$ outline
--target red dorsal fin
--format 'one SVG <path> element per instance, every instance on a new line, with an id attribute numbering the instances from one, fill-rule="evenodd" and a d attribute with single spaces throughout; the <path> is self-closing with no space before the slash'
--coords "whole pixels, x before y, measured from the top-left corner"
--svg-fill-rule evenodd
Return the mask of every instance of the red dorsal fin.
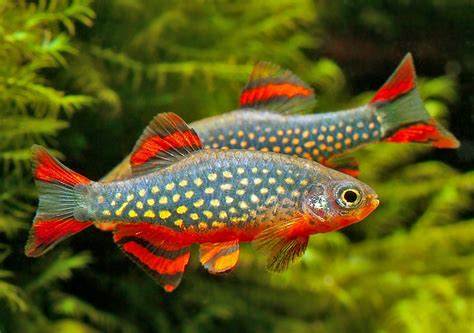
<path id="1" fill-rule="evenodd" d="M 151 225 L 144 223 L 131 225 L 123 224 L 117 226 L 114 233 L 114 241 L 138 266 L 144 270 L 168 292 L 172 291 L 180 284 L 185 267 L 189 260 L 190 255 L 189 246 L 181 244 L 169 238 L 167 233 L 163 231 L 164 227 Z"/>
<path id="2" fill-rule="evenodd" d="M 353 157 L 346 154 L 342 154 L 340 155 L 336 155 L 328 159 L 321 162 L 324 165 L 328 167 L 357 178 L 360 174 L 358 161 Z"/>
<path id="3" fill-rule="evenodd" d="M 287 269 L 290 264 L 304 254 L 309 240 L 309 236 L 299 233 L 298 232 L 298 228 L 305 219 L 305 216 L 300 216 L 286 221 L 276 222 L 271 226 L 265 229 L 258 235 L 254 241 L 256 248 L 263 251 L 267 256 L 267 263 L 266 268 L 271 271 L 279 272 Z"/>
<path id="4" fill-rule="evenodd" d="M 69 169 L 63 165 L 47 152 L 46 148 L 36 145 L 32 147 L 32 168 L 33 174 L 39 193 L 39 203 L 37 211 L 25 250 L 26 256 L 36 257 L 41 255 L 50 249 L 56 244 L 70 236 L 75 234 L 91 225 L 91 223 L 84 221 L 78 221 L 74 217 L 79 205 L 83 199 L 82 190 L 78 185 L 90 183 L 89 179 Z"/>
<path id="5" fill-rule="evenodd" d="M 385 83 L 377 92 L 370 102 L 370 104 L 381 102 L 388 102 L 393 100 L 404 95 L 416 87 L 416 75 L 413 60 L 411 53 L 408 53 L 403 59 L 395 71 Z"/>
<path id="6" fill-rule="evenodd" d="M 205 243 L 200 245 L 200 262 L 209 272 L 213 274 L 217 274 L 227 272 L 233 269 L 237 263 L 239 258 L 239 245 L 238 240 L 228 241 L 230 242 L 216 243 Z"/>
<path id="7" fill-rule="evenodd" d="M 202 149 L 202 143 L 195 131 L 191 128 L 177 115 L 173 113 L 161 113 L 156 116 L 144 131 L 131 154 L 130 161 L 133 174 L 136 175 L 142 174 L 171 165 L 189 154 Z"/>
<path id="8" fill-rule="evenodd" d="M 240 98 L 240 107 L 262 110 L 273 111 L 289 114 L 313 107 L 315 103 L 314 91 L 311 87 L 300 79 L 289 70 L 284 70 L 278 66 L 268 62 L 258 62 L 254 67 L 247 84 L 242 91 Z"/>

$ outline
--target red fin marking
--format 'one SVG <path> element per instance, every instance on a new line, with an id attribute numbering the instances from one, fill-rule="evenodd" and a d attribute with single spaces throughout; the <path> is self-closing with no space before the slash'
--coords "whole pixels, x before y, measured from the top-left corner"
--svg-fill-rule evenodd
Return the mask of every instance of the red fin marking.
<path id="1" fill-rule="evenodd" d="M 330 168 L 334 169 L 351 176 L 356 178 L 360 175 L 359 164 L 355 158 L 346 154 L 342 154 L 340 155 L 336 155 L 326 160 L 324 160 L 320 163 Z"/>
<path id="2" fill-rule="evenodd" d="M 458 141 L 443 129 L 439 127 L 436 121 L 432 120 L 427 123 L 414 124 L 401 129 L 389 137 L 384 140 L 390 142 L 407 143 L 411 142 L 426 143 L 431 143 L 432 146 L 439 148 L 456 148 L 460 145 Z"/>
<path id="3" fill-rule="evenodd" d="M 289 83 L 283 83 L 281 84 L 269 84 L 244 91 L 240 98 L 240 106 L 243 107 L 272 99 L 276 97 L 281 97 L 292 98 L 299 95 L 304 96 L 310 96 L 313 94 L 313 90 L 309 88 Z"/>
<path id="4" fill-rule="evenodd" d="M 211 273 L 216 274 L 225 272 L 229 271 L 234 268 L 238 261 L 239 257 L 239 244 L 238 240 L 234 240 L 229 242 L 217 243 L 204 243 L 200 245 L 200 261 L 203 266 Z"/>
<path id="5" fill-rule="evenodd" d="M 32 147 L 33 163 L 33 174 L 35 179 L 46 182 L 58 182 L 69 185 L 73 185 L 85 183 L 89 183 L 91 181 L 83 176 L 73 171 L 61 164 L 42 147 L 36 145 Z"/>
<path id="6" fill-rule="evenodd" d="M 412 55 L 409 52 L 404 58 L 398 67 L 392 75 L 387 81 L 377 92 L 369 104 L 373 104 L 377 102 L 383 102 L 390 101 L 407 93 L 415 87 L 416 81 L 416 75 L 414 67 Z"/>
<path id="7" fill-rule="evenodd" d="M 168 259 L 154 254 L 139 244 L 133 241 L 129 241 L 123 245 L 123 250 L 133 255 L 138 258 L 141 262 L 148 266 L 148 268 L 161 274 L 173 275 L 177 273 L 182 273 L 184 267 L 189 260 L 190 252 L 185 253 L 182 255 L 174 259 Z"/>
<path id="8" fill-rule="evenodd" d="M 30 235 L 25 250 L 25 254 L 30 257 L 38 257 L 51 248 L 57 243 L 83 230 L 91 225 L 90 223 L 79 222 L 73 219 L 69 219 L 65 220 L 43 220 L 35 221 L 31 230 Z"/>

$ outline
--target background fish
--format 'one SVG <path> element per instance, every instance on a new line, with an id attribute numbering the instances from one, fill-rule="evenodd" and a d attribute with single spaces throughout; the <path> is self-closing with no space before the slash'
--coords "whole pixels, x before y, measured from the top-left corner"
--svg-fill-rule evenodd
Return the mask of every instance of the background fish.
<path id="1" fill-rule="evenodd" d="M 191 124 L 207 148 L 233 148 L 276 152 L 314 160 L 353 176 L 358 176 L 357 161 L 341 154 L 371 143 L 384 141 L 388 142 L 407 143 L 412 142 L 429 144 L 438 148 L 457 148 L 460 144 L 455 137 L 428 115 L 416 87 L 416 75 L 411 54 L 407 54 L 393 74 L 377 92 L 369 104 L 351 110 L 305 115 L 293 115 L 299 111 L 310 108 L 315 102 L 313 90 L 305 83 L 288 70 L 282 70 L 278 66 L 264 62 L 258 63 L 250 76 L 247 86 L 243 89 L 240 99 L 240 109 L 232 112 L 198 121 Z M 129 156 L 101 180 L 106 181 L 124 179 L 130 176 Z"/>
<path id="2" fill-rule="evenodd" d="M 108 183 L 95 183 L 65 167 L 39 146 L 33 146 L 33 174 L 40 194 L 38 209 L 25 251 L 27 256 L 40 256 L 62 240 L 81 231 L 95 223 L 115 223 L 114 241 L 125 253 L 168 291 L 174 290 L 179 283 L 190 256 L 189 246 L 196 242 L 200 244 L 200 262 L 212 273 L 221 273 L 232 269 L 239 259 L 239 243 L 251 241 L 268 254 L 267 268 L 275 271 L 284 270 L 291 261 L 304 254 L 310 234 L 330 232 L 362 220 L 378 206 L 377 196 L 373 189 L 358 180 L 314 162 L 285 155 L 244 150 L 218 150 L 204 149 L 197 135 L 176 114 L 162 114 L 157 116 L 143 134 L 131 156 L 133 177 L 127 180 Z"/>

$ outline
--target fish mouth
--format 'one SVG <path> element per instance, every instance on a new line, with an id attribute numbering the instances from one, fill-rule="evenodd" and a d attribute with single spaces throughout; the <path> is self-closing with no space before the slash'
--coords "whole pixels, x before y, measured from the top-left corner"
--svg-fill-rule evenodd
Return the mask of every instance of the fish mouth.
<path id="1" fill-rule="evenodd" d="M 369 194 L 368 197 L 369 205 L 371 208 L 373 210 L 377 208 L 379 206 L 380 202 L 376 194 Z"/>

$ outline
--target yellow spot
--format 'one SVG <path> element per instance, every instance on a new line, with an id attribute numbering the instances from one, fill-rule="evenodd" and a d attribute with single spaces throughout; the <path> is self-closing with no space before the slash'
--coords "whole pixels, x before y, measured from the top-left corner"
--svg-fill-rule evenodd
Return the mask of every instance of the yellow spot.
<path id="1" fill-rule="evenodd" d="M 298 138 L 294 138 L 292 141 L 293 146 L 294 145 L 298 145 L 300 141 L 299 140 Z"/>
<path id="2" fill-rule="evenodd" d="M 229 212 L 233 214 L 235 214 L 237 211 L 235 207 L 231 207 L 230 209 L 229 207 Z"/>
<path id="3" fill-rule="evenodd" d="M 262 179 L 260 178 L 255 178 L 253 181 L 255 185 L 257 185 L 261 183 L 262 181 Z"/>
<path id="4" fill-rule="evenodd" d="M 162 219 L 166 219 L 170 217 L 171 216 L 171 212 L 167 210 L 164 210 L 159 212 L 159 217 Z"/>
<path id="5" fill-rule="evenodd" d="M 199 219 L 199 215 L 196 213 L 192 213 L 191 212 L 190 217 L 192 220 L 197 220 Z"/>
<path id="6" fill-rule="evenodd" d="M 175 185 L 174 183 L 170 183 L 166 185 L 165 188 L 166 190 L 170 190 L 174 189 Z"/>
<path id="7" fill-rule="evenodd" d="M 219 144 L 215 143 L 211 146 L 214 148 L 218 148 L 219 146 Z"/>
<path id="8" fill-rule="evenodd" d="M 228 171 L 224 171 L 223 173 L 223 177 L 226 178 L 231 178 L 233 177 L 232 173 Z"/>
<path id="9" fill-rule="evenodd" d="M 291 195 L 294 197 L 298 197 L 300 194 L 300 192 L 296 191 L 292 191 Z"/>
<path id="10" fill-rule="evenodd" d="M 363 128 L 364 125 L 363 122 L 359 121 L 357 124 L 358 129 L 359 128 Z"/>
<path id="11" fill-rule="evenodd" d="M 230 190 L 232 188 L 232 184 L 223 184 L 220 186 L 221 190 Z"/>
<path id="12" fill-rule="evenodd" d="M 277 201 L 277 197 L 276 196 L 272 196 L 268 198 L 266 202 L 266 205 L 270 205 L 276 202 Z"/>
<path id="13" fill-rule="evenodd" d="M 281 186 L 280 186 L 278 187 L 277 188 L 277 193 L 281 194 L 285 193 L 285 189 Z"/>
<path id="14" fill-rule="evenodd" d="M 351 133 L 353 129 L 352 126 L 347 126 L 346 128 L 346 132 L 349 133 Z"/>
<path id="15" fill-rule="evenodd" d="M 179 206 L 176 210 L 177 213 L 179 214 L 183 214 L 187 212 L 188 208 L 186 206 L 182 205 L 183 206 Z"/>
<path id="16" fill-rule="evenodd" d="M 247 141 L 242 141 L 240 145 L 242 148 L 248 147 L 246 146 L 248 145 Z"/>
<path id="17" fill-rule="evenodd" d="M 310 131 L 307 130 L 303 131 L 302 136 L 304 138 L 308 138 L 309 136 L 309 132 Z"/>
<path id="18" fill-rule="evenodd" d="M 282 149 L 278 146 L 275 146 L 272 148 L 273 152 L 279 153 L 281 150 Z"/>
<path id="19" fill-rule="evenodd" d="M 324 140 L 324 136 L 325 135 L 321 134 L 316 138 L 320 141 L 323 141 Z"/>
<path id="20" fill-rule="evenodd" d="M 295 130 L 295 134 L 299 135 L 301 133 L 301 129 L 300 128 L 296 128 Z"/>
<path id="21" fill-rule="evenodd" d="M 149 199 L 148 198 L 147 203 L 149 206 L 153 206 L 155 204 L 155 200 L 153 199 Z"/>
<path id="22" fill-rule="evenodd" d="M 304 147 L 308 148 L 311 148 L 317 144 L 313 141 L 309 141 L 305 143 L 304 146 Z"/>
<path id="23" fill-rule="evenodd" d="M 154 218 L 155 218 L 155 215 L 153 211 L 151 210 L 147 210 L 144 214 L 145 217 Z"/>
<path id="24" fill-rule="evenodd" d="M 327 149 L 328 152 L 333 152 L 334 150 L 335 149 L 331 146 L 327 147 Z"/>
<path id="25" fill-rule="evenodd" d="M 272 177 L 268 179 L 269 184 L 275 184 L 276 183 L 276 179 Z"/>
<path id="26" fill-rule="evenodd" d="M 213 173 L 209 174 L 207 178 L 211 181 L 215 181 L 217 179 L 217 175 L 216 173 Z"/>
<path id="27" fill-rule="evenodd" d="M 237 167 L 237 173 L 239 174 L 243 174 L 245 172 L 244 168 L 239 167 L 238 169 Z"/>
<path id="28" fill-rule="evenodd" d="M 208 225 L 205 223 L 201 222 L 198 224 L 198 228 L 201 230 L 203 230 L 207 229 Z"/>
<path id="29" fill-rule="evenodd" d="M 252 173 L 257 173 L 258 171 L 259 170 L 255 167 L 254 167 L 251 169 Z"/>
<path id="30" fill-rule="evenodd" d="M 372 122 L 370 122 L 368 128 L 371 129 L 375 128 L 375 124 Z"/>
<path id="31" fill-rule="evenodd" d="M 295 150 L 295 151 L 297 154 L 301 154 L 303 152 L 303 148 L 301 147 L 297 147 Z"/>
<path id="32" fill-rule="evenodd" d="M 219 134 L 217 138 L 219 138 L 217 139 L 223 141 L 225 138 L 223 134 Z"/>
<path id="33" fill-rule="evenodd" d="M 122 195 L 121 193 L 116 193 L 115 196 L 115 198 L 120 199 Z"/>
<path id="34" fill-rule="evenodd" d="M 283 130 L 278 130 L 277 133 L 277 135 L 282 136 L 284 134 Z"/>
<path id="35" fill-rule="evenodd" d="M 339 141 L 340 140 L 343 138 L 343 134 L 341 133 L 337 133 L 336 137 Z"/>
<path id="36" fill-rule="evenodd" d="M 327 147 L 326 144 L 321 144 L 320 146 L 320 150 L 324 151 L 324 149 L 325 151 Z"/>
<path id="37" fill-rule="evenodd" d="M 237 133 L 238 137 L 243 137 L 244 136 L 244 132 L 241 130 L 240 129 Z"/>
<path id="38" fill-rule="evenodd" d="M 232 197 L 226 196 L 225 201 L 228 205 L 229 204 L 233 202 L 234 200 Z"/>
<path id="39" fill-rule="evenodd" d="M 139 201 L 136 203 L 136 207 L 139 209 L 143 209 L 144 205 L 143 206 L 143 202 Z"/>
<path id="40" fill-rule="evenodd" d="M 136 212 L 134 210 L 130 210 L 128 213 L 129 217 L 134 218 L 138 216 Z"/>
<path id="41" fill-rule="evenodd" d="M 286 132 L 288 136 L 289 135 L 293 134 L 293 130 L 292 129 L 288 129 Z"/>
<path id="42" fill-rule="evenodd" d="M 304 179 L 303 180 L 302 179 L 300 183 L 303 187 L 304 186 L 308 185 L 308 180 Z"/>
<path id="43" fill-rule="evenodd" d="M 262 173 L 264 174 L 268 174 L 269 172 L 269 170 L 264 168 L 263 170 L 262 168 Z"/>
<path id="44" fill-rule="evenodd" d="M 321 129 L 324 133 L 325 132 L 327 131 L 327 127 L 326 126 L 322 126 Z"/>
<path id="45" fill-rule="evenodd" d="M 97 200 L 99 204 L 100 204 L 104 203 L 105 199 L 103 196 L 98 196 Z"/>
<path id="46" fill-rule="evenodd" d="M 174 223 L 177 227 L 182 228 L 183 226 L 184 221 L 181 219 L 177 219 L 179 220 L 174 221 Z"/>
<path id="47" fill-rule="evenodd" d="M 201 178 L 197 178 L 194 180 L 194 184 L 197 186 L 201 186 L 203 183 L 202 179 Z"/>
<path id="48" fill-rule="evenodd" d="M 221 222 L 214 221 L 212 224 L 212 227 L 215 228 L 221 228 L 225 227 L 225 223 Z"/>
<path id="49" fill-rule="evenodd" d="M 162 196 L 161 198 L 160 196 L 159 203 L 162 204 L 167 204 L 168 202 L 168 200 L 166 196 Z"/>
<path id="50" fill-rule="evenodd" d="M 110 210 L 104 210 L 103 209 L 102 214 L 106 216 L 110 216 L 111 214 Z"/>
<path id="51" fill-rule="evenodd" d="M 359 134 L 355 133 L 353 136 L 353 140 L 358 140 L 359 138 Z"/>
<path id="52" fill-rule="evenodd" d="M 220 205 L 220 201 L 216 199 L 212 199 L 214 200 L 211 200 L 210 204 L 215 207 L 218 207 Z"/>
<path id="53" fill-rule="evenodd" d="M 226 212 L 225 211 L 221 211 L 219 214 L 219 218 L 224 219 L 226 219 L 228 217 Z"/>
<path id="54" fill-rule="evenodd" d="M 350 138 L 346 138 L 344 142 L 346 145 L 350 145 L 352 141 Z"/>
<path id="55" fill-rule="evenodd" d="M 119 209 L 115 211 L 115 215 L 120 216 L 125 208 L 129 203 L 130 202 L 124 202 Z"/>
<path id="56" fill-rule="evenodd" d="M 237 192 L 236 193 L 241 196 L 245 194 L 245 190 L 237 190 Z"/>
<path id="57" fill-rule="evenodd" d="M 363 139 L 368 139 L 368 137 L 369 137 L 367 133 L 363 133 L 362 135 Z"/>
<path id="58" fill-rule="evenodd" d="M 209 219 L 213 217 L 213 213 L 211 211 L 205 210 L 204 209 L 203 214 Z"/>
<path id="59" fill-rule="evenodd" d="M 328 143 L 332 143 L 334 141 L 334 137 L 332 136 L 327 136 L 327 141 Z"/>
<path id="60" fill-rule="evenodd" d="M 268 152 L 269 151 L 268 147 L 264 147 L 260 149 L 262 152 Z"/>
<path id="61" fill-rule="evenodd" d="M 260 189 L 260 193 L 264 195 L 268 193 L 269 190 L 267 190 L 269 189 L 264 187 Z"/>
<path id="62" fill-rule="evenodd" d="M 336 126 L 334 125 L 330 125 L 329 129 L 330 131 L 334 131 L 336 128 Z"/>
<path id="63" fill-rule="evenodd" d="M 251 198 L 251 202 L 254 203 L 258 203 L 260 201 L 258 197 L 254 194 L 252 194 L 250 200 Z"/>
<path id="64" fill-rule="evenodd" d="M 190 198 L 194 195 L 194 192 L 192 191 L 188 191 L 185 193 L 185 197 L 189 199 Z"/>
<path id="65" fill-rule="evenodd" d="M 277 169 L 276 171 L 277 175 L 282 175 L 283 172 L 281 171 L 283 170 Z"/>
<path id="66" fill-rule="evenodd" d="M 178 194 L 174 194 L 172 198 L 173 202 L 175 202 L 175 203 L 179 201 L 180 197 L 180 195 Z"/>
<path id="67" fill-rule="evenodd" d="M 277 140 L 278 139 L 274 136 L 272 136 L 269 138 L 269 142 L 271 143 L 275 143 Z"/>
<path id="68" fill-rule="evenodd" d="M 287 144 L 289 142 L 289 138 L 287 137 L 286 137 L 282 139 L 282 144 Z"/>
<path id="69" fill-rule="evenodd" d="M 139 192 L 139 196 L 144 197 L 146 193 L 146 190 L 145 189 L 141 189 Z"/>
<path id="70" fill-rule="evenodd" d="M 158 193 L 159 192 L 159 188 L 157 186 L 153 186 L 151 190 L 153 194 L 154 193 Z"/>
<path id="71" fill-rule="evenodd" d="M 116 205 L 116 201 L 114 200 L 112 200 L 111 205 L 114 206 Z"/>
<path id="72" fill-rule="evenodd" d="M 285 152 L 286 153 L 290 153 L 292 151 L 292 147 L 287 146 L 287 148 L 286 146 L 284 150 Z"/>
<path id="73" fill-rule="evenodd" d="M 239 203 L 239 207 L 242 209 L 246 209 L 248 208 L 248 204 L 247 206 L 246 202 L 243 201 Z"/>
<path id="74" fill-rule="evenodd" d="M 245 186 L 249 185 L 248 184 L 248 179 L 246 178 L 242 178 L 244 179 L 240 180 L 240 184 L 244 185 Z"/>
<path id="75" fill-rule="evenodd" d="M 134 199 L 134 195 L 132 194 L 131 194 L 127 196 L 127 201 L 132 201 Z"/>
<path id="76" fill-rule="evenodd" d="M 318 133 L 318 130 L 315 128 L 311 130 L 311 133 L 314 135 Z"/>
<path id="77" fill-rule="evenodd" d="M 306 151 L 303 155 L 303 159 L 304 158 L 311 160 L 312 159 L 311 155 L 307 152 Z"/>
<path id="78" fill-rule="evenodd" d="M 259 136 L 258 142 L 260 143 L 264 143 L 266 141 L 266 137 L 265 136 L 261 136 L 260 138 Z"/>
<path id="79" fill-rule="evenodd" d="M 200 207 L 204 204 L 204 200 L 202 199 L 200 199 L 193 203 L 193 204 L 196 208 Z"/>
<path id="80" fill-rule="evenodd" d="M 232 145 L 236 145 L 237 144 L 237 140 L 234 138 L 230 140 L 230 144 Z"/>
<path id="81" fill-rule="evenodd" d="M 342 148 L 342 144 L 338 142 L 338 143 L 335 144 L 335 148 L 337 149 L 341 149 Z"/>
<path id="82" fill-rule="evenodd" d="M 209 187 L 207 188 L 206 188 L 204 192 L 207 194 L 211 194 L 214 193 L 215 190 L 213 189 L 215 188 Z"/>
<path id="83" fill-rule="evenodd" d="M 183 180 L 179 182 L 179 186 L 184 187 L 188 185 L 188 181 L 187 180 Z"/>

